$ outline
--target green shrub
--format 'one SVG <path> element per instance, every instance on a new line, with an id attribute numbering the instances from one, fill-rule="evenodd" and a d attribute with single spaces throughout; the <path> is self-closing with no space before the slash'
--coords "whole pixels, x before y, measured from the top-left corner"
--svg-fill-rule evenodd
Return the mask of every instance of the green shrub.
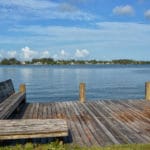
<path id="1" fill-rule="evenodd" d="M 24 145 L 8 146 L 2 147 L 1 145 L 0 150 L 150 150 L 150 144 L 140 144 L 124 145 L 116 145 L 104 147 L 95 147 L 97 146 L 89 147 L 84 147 L 76 145 L 68 144 L 63 144 L 59 142 L 52 142 L 48 144 L 36 144 L 28 143 Z"/>

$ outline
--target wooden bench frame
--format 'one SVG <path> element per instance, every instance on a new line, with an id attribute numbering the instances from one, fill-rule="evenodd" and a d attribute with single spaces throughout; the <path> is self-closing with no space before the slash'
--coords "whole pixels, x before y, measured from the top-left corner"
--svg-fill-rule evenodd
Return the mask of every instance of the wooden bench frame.
<path id="1" fill-rule="evenodd" d="M 23 84 L 20 85 L 19 90 L 18 92 L 15 92 L 13 84 L 11 79 L 1 82 L 0 83 L 0 119 L 7 119 L 14 111 L 19 109 L 19 105 L 20 106 L 26 102 L 26 92 L 25 85 Z"/>
<path id="2" fill-rule="evenodd" d="M 26 101 L 26 88 L 24 84 L 21 84 L 19 88 L 19 92 L 15 93 L 14 87 L 11 79 L 1 82 L 0 83 L 0 119 L 8 119 L 6 120 L 0 120 L 0 140 L 15 139 L 35 138 L 52 137 L 61 137 L 68 136 L 68 129 L 66 120 L 62 119 L 41 119 L 43 120 L 37 119 L 24 119 L 12 120 L 8 120 L 9 116 L 16 110 L 20 107 L 20 105 L 25 103 Z"/>

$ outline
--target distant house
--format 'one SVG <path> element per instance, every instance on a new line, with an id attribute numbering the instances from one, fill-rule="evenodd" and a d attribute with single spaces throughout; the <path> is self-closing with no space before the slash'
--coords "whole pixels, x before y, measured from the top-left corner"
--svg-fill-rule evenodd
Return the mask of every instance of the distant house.
<path id="1" fill-rule="evenodd" d="M 21 64 L 24 65 L 26 64 L 25 61 L 22 61 Z"/>
<path id="2" fill-rule="evenodd" d="M 42 65 L 42 63 L 40 62 L 35 62 L 34 65 Z"/>

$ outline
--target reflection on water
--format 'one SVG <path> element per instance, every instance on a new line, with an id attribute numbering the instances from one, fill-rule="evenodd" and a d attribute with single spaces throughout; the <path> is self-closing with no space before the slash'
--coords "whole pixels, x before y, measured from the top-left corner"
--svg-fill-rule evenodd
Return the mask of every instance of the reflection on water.
<path id="1" fill-rule="evenodd" d="M 97 99 L 137 99 L 144 98 L 144 83 L 150 80 L 150 65 L 87 65 L 59 66 L 52 66 L 0 66 L 0 81 L 5 80 L 11 78 L 13 81 L 17 91 L 20 83 L 25 83 L 27 87 L 27 95 L 28 101 L 55 101 L 74 100 L 78 100 L 78 94 L 79 82 L 86 82 L 86 96 L 88 100 Z"/>

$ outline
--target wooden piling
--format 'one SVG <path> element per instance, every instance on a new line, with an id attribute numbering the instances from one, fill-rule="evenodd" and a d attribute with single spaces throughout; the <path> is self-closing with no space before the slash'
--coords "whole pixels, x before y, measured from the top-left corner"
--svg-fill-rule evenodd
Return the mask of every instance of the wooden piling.
<path id="1" fill-rule="evenodd" d="M 146 100 L 150 100 L 150 81 L 148 82 L 146 82 L 145 85 L 145 98 Z"/>
<path id="2" fill-rule="evenodd" d="M 79 90 L 80 88 L 79 98 L 80 96 L 80 102 L 83 103 L 84 103 L 86 99 L 85 96 L 85 83 L 80 83 Z"/>
<path id="3" fill-rule="evenodd" d="M 19 91 L 22 92 L 26 92 L 26 88 L 25 84 L 21 84 L 19 87 Z"/>
<path id="4" fill-rule="evenodd" d="M 19 88 L 19 92 L 24 92 L 25 93 L 25 97 L 23 101 L 23 103 L 26 103 L 26 88 L 25 84 L 20 84 Z M 19 113 L 19 109 L 20 109 L 18 106 L 18 111 Z"/>

